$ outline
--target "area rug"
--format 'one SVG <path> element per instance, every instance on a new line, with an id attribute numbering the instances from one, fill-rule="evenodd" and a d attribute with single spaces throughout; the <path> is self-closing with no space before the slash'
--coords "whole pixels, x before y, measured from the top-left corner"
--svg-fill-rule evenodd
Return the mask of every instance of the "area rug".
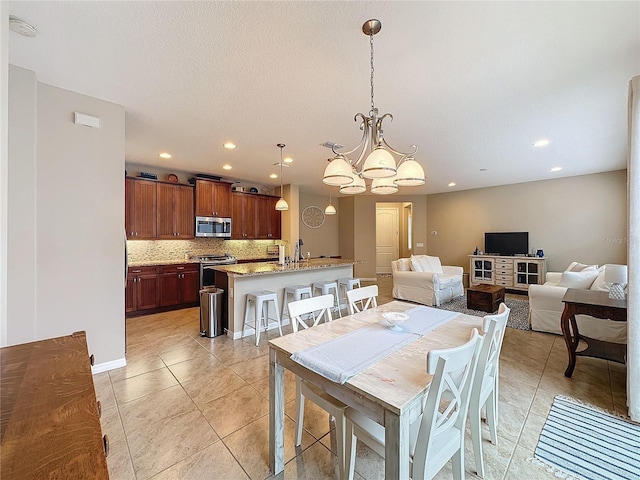
<path id="1" fill-rule="evenodd" d="M 529 304 L 527 300 L 512 298 L 508 298 L 504 301 L 511 310 L 507 324 L 508 327 L 521 330 L 530 330 L 529 321 Z M 441 304 L 438 308 L 457 312 L 474 316 L 484 316 L 489 314 L 483 311 L 477 310 L 467 309 L 467 300 L 466 295 L 455 298 L 447 303 Z"/>
<path id="2" fill-rule="evenodd" d="M 551 467 L 557 476 L 587 480 L 640 480 L 640 426 L 596 408 L 588 406 L 570 397 L 556 396 L 541 433 L 535 452 L 535 459 Z"/>

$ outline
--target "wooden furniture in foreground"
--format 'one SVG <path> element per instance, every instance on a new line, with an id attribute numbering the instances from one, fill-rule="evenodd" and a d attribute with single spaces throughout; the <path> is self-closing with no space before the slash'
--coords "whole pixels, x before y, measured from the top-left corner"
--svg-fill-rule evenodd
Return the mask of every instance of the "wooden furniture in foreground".
<path id="1" fill-rule="evenodd" d="M 270 368 L 269 372 L 270 398 L 269 423 L 269 465 L 272 473 L 276 475 L 283 471 L 285 462 L 284 443 L 284 403 L 284 369 L 317 386 L 330 395 L 367 416 L 385 427 L 385 479 L 390 480 L 406 479 L 410 477 L 409 426 L 421 414 L 423 397 L 432 379 L 425 369 L 427 354 L 430 350 L 448 348 L 467 343 L 473 328 L 480 328 L 483 318 L 461 314 L 408 344 L 352 377 L 343 384 L 339 384 L 313 372 L 290 358 L 293 353 L 309 348 L 379 322 L 383 312 L 401 312 L 416 308 L 416 304 L 394 301 L 369 310 L 321 324 L 313 328 L 270 340 L 269 345 Z"/>
<path id="2" fill-rule="evenodd" d="M 3 480 L 18 480 L 42 478 L 77 479 L 109 479 L 105 456 L 108 452 L 108 438 L 102 436 L 100 421 L 100 407 L 95 397 L 85 332 L 77 332 L 72 335 L 7 347 L 0 349 L 1 374 L 0 379 L 1 398 L 0 433 L 0 466 Z"/>
<path id="3" fill-rule="evenodd" d="M 627 321 L 627 300 L 610 299 L 607 291 L 599 291 L 568 288 L 562 300 L 565 304 L 561 319 L 561 326 L 568 352 L 569 360 L 567 368 L 564 373 L 566 377 L 571 377 L 575 368 L 576 356 L 587 356 L 610 360 L 620 363 L 625 363 L 626 355 L 626 344 L 611 343 L 583 336 L 579 333 L 575 315 L 582 314 L 601 319 L 607 319 L 615 321 Z M 587 348 L 577 352 L 580 339 L 587 344 Z"/>
<path id="4" fill-rule="evenodd" d="M 485 312 L 492 313 L 498 310 L 500 303 L 504 302 L 505 296 L 505 288 L 499 285 L 481 284 L 467 289 L 467 308 L 469 309 L 485 311 Z"/>
<path id="5" fill-rule="evenodd" d="M 499 285 L 509 289 L 527 291 L 530 284 L 542 284 L 545 282 L 546 270 L 546 259 L 543 257 L 525 257 L 486 255 L 470 255 L 470 275 L 469 282 L 470 286 L 474 286 L 482 284 Z"/>

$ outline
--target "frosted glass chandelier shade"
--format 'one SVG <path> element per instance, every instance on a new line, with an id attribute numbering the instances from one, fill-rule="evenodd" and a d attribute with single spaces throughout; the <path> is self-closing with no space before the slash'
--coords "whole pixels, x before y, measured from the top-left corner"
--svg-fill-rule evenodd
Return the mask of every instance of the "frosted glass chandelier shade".
<path id="1" fill-rule="evenodd" d="M 275 209 L 279 211 L 284 211 L 288 210 L 288 203 L 281 197 L 277 202 L 275 206 Z"/>
<path id="2" fill-rule="evenodd" d="M 384 195 L 397 193 L 398 189 L 398 184 L 394 183 L 395 177 L 388 177 L 386 178 L 378 178 L 374 179 L 371 185 L 371 193 Z"/>
<path id="3" fill-rule="evenodd" d="M 425 184 L 425 176 L 423 168 L 418 162 L 411 158 L 410 158 L 401 163 L 398 168 L 395 180 L 395 184 L 401 186 L 417 186 Z"/>
<path id="4" fill-rule="evenodd" d="M 366 184 L 364 179 L 360 177 L 356 172 L 352 172 L 352 183 L 347 184 L 340 186 L 339 193 L 346 194 L 358 194 L 366 192 Z"/>
<path id="5" fill-rule="evenodd" d="M 326 168 L 324 173 L 323 182 L 324 183 L 331 186 L 340 186 L 351 183 L 353 182 L 352 167 L 350 163 L 342 156 L 338 156 L 332 160 Z"/>
<path id="6" fill-rule="evenodd" d="M 373 179 L 380 178 L 385 178 L 393 176 L 396 174 L 396 165 L 395 160 L 391 154 L 381 146 L 378 146 L 368 155 L 362 169 L 362 177 Z"/>

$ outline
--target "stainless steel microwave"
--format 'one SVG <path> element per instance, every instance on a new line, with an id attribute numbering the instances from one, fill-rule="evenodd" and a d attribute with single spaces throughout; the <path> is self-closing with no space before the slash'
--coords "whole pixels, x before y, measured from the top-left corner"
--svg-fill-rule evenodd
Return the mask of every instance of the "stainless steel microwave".
<path id="1" fill-rule="evenodd" d="M 231 218 L 223 217 L 196 217 L 195 230 L 195 237 L 206 237 L 229 238 L 231 237 Z"/>

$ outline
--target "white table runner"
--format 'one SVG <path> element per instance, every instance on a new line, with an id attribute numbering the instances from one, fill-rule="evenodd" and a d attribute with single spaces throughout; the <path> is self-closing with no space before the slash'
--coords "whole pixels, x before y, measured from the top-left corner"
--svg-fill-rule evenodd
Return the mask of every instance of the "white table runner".
<path id="1" fill-rule="evenodd" d="M 337 338 L 293 354 L 291 359 L 328 379 L 337 383 L 343 384 L 350 378 L 406 345 L 459 315 L 458 313 L 421 306 L 403 312 L 410 318 L 401 324 L 402 331 L 389 330 L 378 323 L 359 329 Z"/>

